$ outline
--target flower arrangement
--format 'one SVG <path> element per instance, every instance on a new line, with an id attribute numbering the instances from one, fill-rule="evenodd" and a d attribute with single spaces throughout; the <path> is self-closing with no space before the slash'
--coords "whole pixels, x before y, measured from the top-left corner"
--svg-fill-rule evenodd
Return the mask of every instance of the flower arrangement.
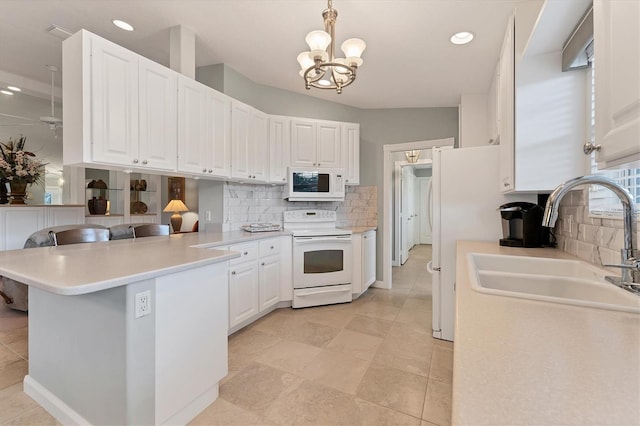
<path id="1" fill-rule="evenodd" d="M 35 154 L 24 149 L 26 142 L 26 137 L 22 136 L 15 141 L 10 138 L 7 143 L 0 143 L 0 176 L 4 181 L 12 182 L 30 184 L 43 182 L 43 177 L 44 171 L 43 166 L 46 164 L 34 158 Z"/>

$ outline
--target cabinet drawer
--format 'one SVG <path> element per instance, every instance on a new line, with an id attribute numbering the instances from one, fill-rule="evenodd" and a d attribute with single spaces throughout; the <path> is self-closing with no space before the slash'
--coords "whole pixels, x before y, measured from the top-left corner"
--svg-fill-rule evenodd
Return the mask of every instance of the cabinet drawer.
<path id="1" fill-rule="evenodd" d="M 259 241 L 259 255 L 261 258 L 267 256 L 278 254 L 281 252 L 282 239 L 276 238 L 271 239 L 267 239 Z"/>
<path id="2" fill-rule="evenodd" d="M 231 245 L 229 246 L 229 250 L 239 252 L 241 256 L 238 258 L 233 259 L 229 261 L 229 265 L 235 265 L 246 262 L 256 260 L 258 256 L 258 244 L 253 242 L 251 243 L 243 243 Z"/>

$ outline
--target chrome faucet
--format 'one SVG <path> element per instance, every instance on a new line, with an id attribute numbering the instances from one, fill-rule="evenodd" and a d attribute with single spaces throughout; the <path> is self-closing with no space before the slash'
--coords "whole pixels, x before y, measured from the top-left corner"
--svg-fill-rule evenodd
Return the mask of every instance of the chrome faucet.
<path id="1" fill-rule="evenodd" d="M 640 254 L 637 241 L 635 200 L 628 191 L 611 179 L 595 175 L 589 175 L 576 178 L 565 182 L 557 187 L 550 195 L 547 201 L 543 217 L 542 226 L 553 228 L 558 218 L 558 210 L 559 204 L 563 197 L 576 186 L 594 184 L 602 186 L 614 192 L 623 204 L 624 246 L 621 252 L 621 264 L 613 265 L 607 264 L 603 266 L 617 267 L 622 269 L 621 277 L 605 277 L 612 283 L 640 295 Z"/>

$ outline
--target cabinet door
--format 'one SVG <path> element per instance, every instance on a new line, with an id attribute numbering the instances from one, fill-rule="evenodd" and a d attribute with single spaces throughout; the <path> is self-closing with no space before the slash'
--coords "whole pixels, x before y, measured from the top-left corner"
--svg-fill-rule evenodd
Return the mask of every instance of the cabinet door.
<path id="1" fill-rule="evenodd" d="M 244 179 L 251 179 L 250 157 L 253 154 L 249 152 L 250 146 L 249 140 L 250 136 L 250 119 L 251 111 L 249 107 L 240 103 L 232 102 L 231 121 L 231 127 L 232 165 L 231 176 L 235 178 Z"/>
<path id="2" fill-rule="evenodd" d="M 138 56 L 131 52 L 119 46 L 100 38 L 91 38 L 91 83 L 92 157 L 94 162 L 129 166 L 133 165 L 138 156 Z"/>
<path id="3" fill-rule="evenodd" d="M 179 100 L 178 109 L 178 171 L 187 172 L 201 175 L 207 172 L 207 157 L 209 140 L 207 130 L 208 115 L 207 110 L 207 87 L 186 77 L 179 76 L 178 83 L 178 96 Z"/>
<path id="4" fill-rule="evenodd" d="M 260 259 L 259 282 L 259 291 L 260 305 L 259 310 L 261 312 L 269 308 L 278 303 L 279 299 L 281 276 L 281 262 L 279 256 L 272 256 Z"/>
<path id="5" fill-rule="evenodd" d="M 342 164 L 341 166 L 344 170 L 346 177 L 345 183 L 349 185 L 359 185 L 359 147 L 360 143 L 359 134 L 359 124 L 355 123 L 347 123 L 342 125 L 342 154 L 341 158 Z"/>
<path id="6" fill-rule="evenodd" d="M 601 144 L 603 149 L 596 154 L 599 168 L 621 165 L 634 161 L 640 162 L 640 27 L 638 23 L 640 19 L 640 1 L 631 1 L 595 0 L 593 8 L 594 14 L 594 52 L 596 60 L 595 77 L 595 108 L 596 112 L 595 135 L 596 143 Z"/>
<path id="7" fill-rule="evenodd" d="M 316 158 L 318 167 L 341 167 L 341 124 L 333 122 L 318 122 L 317 127 L 317 154 Z"/>
<path id="8" fill-rule="evenodd" d="M 251 112 L 250 118 L 251 122 L 250 153 L 250 171 L 253 179 L 264 182 L 268 180 L 269 153 L 268 138 L 269 129 L 268 126 L 268 115 L 254 109 Z"/>
<path id="9" fill-rule="evenodd" d="M 515 57 L 514 21 L 512 16 L 509 22 L 500 57 L 499 87 L 500 123 L 500 191 L 510 191 L 515 188 L 514 175 L 514 138 L 515 134 L 514 129 L 514 99 L 515 81 L 514 77 Z"/>
<path id="10" fill-rule="evenodd" d="M 139 161 L 138 165 L 161 170 L 175 170 L 177 166 L 177 73 L 149 60 L 140 57 L 139 64 L 139 156 L 133 159 Z"/>
<path id="11" fill-rule="evenodd" d="M 291 119 L 291 164 L 295 166 L 308 167 L 317 166 L 316 157 L 316 122 L 313 120 L 299 119 Z"/>
<path id="12" fill-rule="evenodd" d="M 216 91 L 211 89 L 208 94 L 209 112 L 209 138 L 211 142 L 209 145 L 210 152 L 208 156 L 210 163 L 206 173 L 219 177 L 231 177 L 231 102 L 230 98 Z"/>
<path id="13" fill-rule="evenodd" d="M 376 281 L 376 231 L 368 231 L 363 235 L 362 248 L 362 264 L 363 268 L 362 273 L 362 281 L 363 291 Z"/>
<path id="14" fill-rule="evenodd" d="M 230 267 L 229 294 L 229 327 L 231 328 L 246 320 L 259 312 L 258 264 L 254 261 Z"/>
<path id="15" fill-rule="evenodd" d="M 290 157 L 291 153 L 290 132 L 290 119 L 283 117 L 272 117 L 269 118 L 269 183 L 285 184 L 287 179 L 287 168 L 291 162 Z"/>
<path id="16" fill-rule="evenodd" d="M 40 207 L 26 207 L 4 207 L 0 208 L 0 250 L 5 250 L 22 249 L 28 237 L 33 233 L 45 227 L 45 215 L 44 208 Z"/>

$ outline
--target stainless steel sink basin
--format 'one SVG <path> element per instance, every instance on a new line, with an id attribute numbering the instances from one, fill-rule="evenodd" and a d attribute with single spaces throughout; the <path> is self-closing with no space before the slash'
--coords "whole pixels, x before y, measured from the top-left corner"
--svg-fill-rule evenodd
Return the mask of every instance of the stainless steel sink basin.
<path id="1" fill-rule="evenodd" d="M 519 256 L 512 256 L 471 253 L 468 258 L 472 273 L 471 282 L 473 289 L 482 293 L 550 302 L 635 313 L 640 313 L 640 297 L 617 287 L 605 280 L 605 276 L 612 273 L 584 262 L 572 260 L 565 260 Z"/>

